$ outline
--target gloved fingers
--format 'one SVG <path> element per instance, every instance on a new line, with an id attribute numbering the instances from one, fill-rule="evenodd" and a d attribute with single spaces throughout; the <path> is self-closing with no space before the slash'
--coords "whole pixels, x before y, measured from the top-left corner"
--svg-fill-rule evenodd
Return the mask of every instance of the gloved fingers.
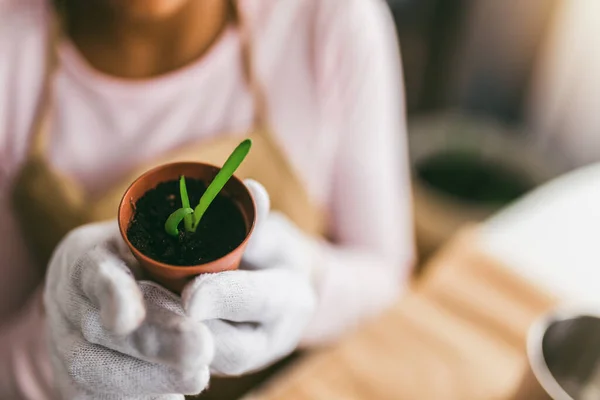
<path id="1" fill-rule="evenodd" d="M 264 187 L 259 183 L 251 179 L 246 179 L 244 182 L 253 197 L 256 208 L 256 220 L 252 234 L 247 244 L 245 252 L 260 251 L 257 246 L 262 247 L 263 240 L 261 239 L 264 235 L 265 225 L 268 221 L 270 210 L 270 198 Z"/>
<path id="2" fill-rule="evenodd" d="M 264 326 L 253 324 L 235 323 L 219 320 L 208 321 L 206 324 L 215 337 L 215 356 L 211 366 L 211 371 L 217 375 L 234 376 L 249 373 L 266 367 L 270 364 L 292 353 L 298 343 L 302 330 L 294 329 L 295 324 L 292 317 L 278 324 Z"/>
<path id="3" fill-rule="evenodd" d="M 82 226 L 70 232 L 64 239 L 59 246 L 59 250 L 71 250 L 66 252 L 75 258 L 63 260 L 70 265 L 75 262 L 77 257 L 81 254 L 86 252 L 101 243 L 106 243 L 116 238 L 120 238 L 118 223 L 114 220 L 110 221 L 90 224 Z"/>
<path id="4" fill-rule="evenodd" d="M 140 398 L 149 398 L 149 395 L 177 394 L 196 395 L 206 388 L 210 375 L 208 367 L 191 368 L 184 371 L 160 364 L 146 362 L 86 341 L 83 337 L 76 335 L 71 335 L 63 338 L 61 344 L 63 357 L 61 361 L 65 366 L 59 370 L 64 370 L 75 388 L 88 393 L 101 394 L 105 397 L 92 397 L 116 399 L 146 395 Z"/>
<path id="5" fill-rule="evenodd" d="M 214 320 L 205 322 L 215 338 L 215 356 L 211 365 L 211 370 L 214 374 L 229 376 L 236 376 L 251 372 L 265 366 L 267 360 L 271 354 L 269 347 L 270 339 L 266 331 L 255 324 L 237 324 L 219 320 Z"/>
<path id="6" fill-rule="evenodd" d="M 182 309 L 174 295 L 154 283 L 141 282 L 140 285 L 146 306 L 146 317 L 139 327 L 131 333 L 124 335 L 117 335 L 103 328 L 100 314 L 94 306 L 88 303 L 88 309 L 82 309 L 81 331 L 85 339 L 91 343 L 96 344 L 145 361 L 163 364 L 182 371 L 199 368 L 211 364 L 214 352 L 214 346 L 212 336 L 209 330 L 201 323 L 185 316 Z"/>
<path id="7" fill-rule="evenodd" d="M 71 282 L 65 279 L 73 274 L 73 270 L 80 256 L 102 243 L 105 243 L 113 237 L 117 237 L 119 234 L 117 223 L 113 221 L 111 222 L 99 223 L 82 226 L 70 232 L 61 242 L 57 247 L 50 261 L 46 281 L 46 293 L 50 292 L 51 297 L 70 289 Z"/>
<path id="8" fill-rule="evenodd" d="M 99 308 L 103 326 L 109 331 L 119 335 L 125 335 L 137 329 L 145 318 L 146 311 L 142 294 L 133 275 L 121 257 L 120 257 L 106 245 L 99 245 L 87 252 L 77 260 L 72 279 L 73 286 L 80 289 L 93 305 Z"/>
<path id="9" fill-rule="evenodd" d="M 264 368 L 270 364 L 292 353 L 297 346 L 303 334 L 303 330 L 310 318 L 310 313 L 298 314 L 292 313 L 282 316 L 277 322 L 264 324 L 240 323 L 218 320 L 204 322 L 215 338 L 215 355 L 211 367 L 211 371 L 217 374 L 228 376 L 240 375 Z"/>
<path id="10" fill-rule="evenodd" d="M 244 182 L 251 194 L 255 203 L 257 216 L 256 217 L 257 223 L 257 227 L 259 227 L 265 219 L 269 213 L 270 209 L 270 198 L 266 190 L 263 185 L 256 181 L 252 179 L 245 179 Z"/>
<path id="11" fill-rule="evenodd" d="M 312 246 L 312 240 L 304 235 L 295 224 L 294 224 L 282 213 L 276 211 L 270 213 L 262 223 L 259 230 L 254 233 L 247 247 L 243 257 L 243 269 L 283 268 L 301 270 L 306 269 L 305 260 L 309 259 L 315 250 Z"/>
<path id="12" fill-rule="evenodd" d="M 195 320 L 202 321 L 220 319 L 237 322 L 251 322 L 260 323 L 276 319 L 286 314 L 302 314 L 309 313 L 315 306 L 314 294 L 310 285 L 300 284 L 304 278 L 299 273 L 282 269 L 271 269 L 254 271 L 228 271 L 216 274 L 201 275 L 185 287 L 182 296 L 183 305 L 188 315 Z"/>
<path id="13" fill-rule="evenodd" d="M 117 396 L 113 394 L 103 394 L 80 390 L 69 398 L 71 400 L 185 400 L 185 396 L 178 394 L 155 395 L 129 396 Z"/>

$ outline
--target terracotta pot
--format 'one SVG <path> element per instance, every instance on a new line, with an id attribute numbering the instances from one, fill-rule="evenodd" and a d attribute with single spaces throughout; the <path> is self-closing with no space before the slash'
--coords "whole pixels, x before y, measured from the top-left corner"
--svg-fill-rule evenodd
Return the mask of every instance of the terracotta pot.
<path id="1" fill-rule="evenodd" d="M 134 214 L 134 207 L 139 198 L 162 182 L 178 180 L 181 175 L 204 181 L 208 186 L 221 168 L 207 164 L 192 162 L 181 162 L 160 166 L 145 173 L 134 181 L 125 193 L 120 203 L 118 213 L 119 228 L 122 236 L 133 254 L 151 279 L 176 293 L 180 293 L 187 282 L 199 275 L 205 273 L 213 273 L 237 269 L 256 221 L 256 211 L 254 202 L 251 194 L 243 182 L 234 176 L 228 182 L 222 191 L 223 194 L 231 198 L 242 214 L 246 227 L 246 235 L 244 241 L 235 249 L 221 258 L 207 263 L 190 266 L 178 266 L 166 264 L 151 258 L 143 254 L 131 244 L 127 236 L 127 231 Z"/>

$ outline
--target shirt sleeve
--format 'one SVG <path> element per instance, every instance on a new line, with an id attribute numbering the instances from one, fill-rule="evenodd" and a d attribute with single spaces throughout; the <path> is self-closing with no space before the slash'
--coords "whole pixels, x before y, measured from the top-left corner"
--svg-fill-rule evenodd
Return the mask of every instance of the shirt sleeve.
<path id="1" fill-rule="evenodd" d="M 0 187 L 0 273 L 2 277 L 0 281 L 0 362 L 0 399 L 23 400 L 44 400 L 52 398 L 52 372 L 50 367 L 46 339 L 46 330 L 42 299 L 43 287 L 43 271 L 36 267 L 27 256 L 27 249 L 17 232 L 19 232 L 7 203 L 7 193 Z"/>
<path id="2" fill-rule="evenodd" d="M 395 28 L 387 5 L 381 0 L 351 0 L 346 2 L 321 2 L 340 5 L 323 13 L 317 23 L 317 40 L 321 41 L 317 68 L 323 106 L 331 130 L 338 135 L 337 151 L 331 205 L 333 244 L 322 244 L 322 264 L 319 272 L 318 287 L 320 302 L 316 317 L 306 337 L 306 342 L 327 341 L 336 337 L 365 319 L 378 313 L 395 300 L 408 279 L 415 256 L 413 234 L 411 195 L 406 140 L 406 131 L 401 64 Z"/>
<path id="3" fill-rule="evenodd" d="M 43 313 L 42 288 L 40 288 L 30 300 L 25 308 L 10 321 L 0 325 L 0 398 L 16 400 L 50 400 L 56 398 L 52 379 L 52 370 L 50 365 L 46 340 L 46 334 L 45 321 Z"/>
<path id="4" fill-rule="evenodd" d="M 52 377 L 46 341 L 45 322 L 42 303 L 42 276 L 30 262 L 10 212 L 8 201 L 11 182 L 27 145 L 27 137 L 41 90 L 44 67 L 46 38 L 46 8 L 49 3 L 44 0 L 0 0 L 0 273 L 2 277 L 0 284 L 0 298 L 2 311 L 0 319 L 0 399 L 21 400 L 45 400 L 54 398 Z"/>

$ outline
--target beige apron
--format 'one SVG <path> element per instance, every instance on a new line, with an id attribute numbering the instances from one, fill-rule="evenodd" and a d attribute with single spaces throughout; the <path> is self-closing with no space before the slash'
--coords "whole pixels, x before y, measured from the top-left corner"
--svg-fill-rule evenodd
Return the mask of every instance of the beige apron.
<path id="1" fill-rule="evenodd" d="M 162 157 L 128 172 L 123 179 L 98 198 L 90 198 L 78 183 L 53 169 L 46 158 L 51 108 L 48 94 L 52 73 L 55 69 L 57 35 L 52 35 L 46 88 L 40 107 L 36 124 L 33 128 L 27 159 L 16 179 L 13 194 L 14 208 L 22 228 L 22 233 L 40 265 L 45 267 L 54 248 L 67 232 L 76 227 L 88 223 L 116 218 L 118 205 L 123 194 L 131 182 L 148 169 L 165 163 L 179 161 L 202 161 L 221 166 L 243 136 L 252 138 L 253 146 L 249 155 L 236 174 L 239 178 L 253 178 L 264 185 L 271 197 L 272 209 L 282 211 L 305 232 L 318 235 L 323 233 L 324 222 L 320 210 L 311 201 L 298 175 L 278 144 L 268 125 L 265 97 L 253 69 L 250 34 L 240 12 L 236 12 L 235 24 L 240 31 L 242 42 L 242 59 L 247 82 L 255 103 L 254 127 L 245 135 L 225 134 L 223 138 L 186 145 L 176 151 L 169 152 Z"/>

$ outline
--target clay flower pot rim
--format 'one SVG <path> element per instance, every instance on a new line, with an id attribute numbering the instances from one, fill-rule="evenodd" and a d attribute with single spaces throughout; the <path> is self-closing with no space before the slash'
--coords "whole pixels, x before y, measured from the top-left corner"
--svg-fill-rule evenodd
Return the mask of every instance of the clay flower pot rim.
<path id="1" fill-rule="evenodd" d="M 127 236 L 127 231 L 128 225 L 124 226 L 119 222 L 119 228 L 121 235 L 129 248 L 135 253 L 136 258 L 147 263 L 153 263 L 160 268 L 173 271 L 189 270 L 191 268 L 199 268 L 208 267 L 218 263 L 230 254 L 236 251 L 241 247 L 245 246 L 249 240 L 253 232 L 255 226 L 256 218 L 254 218 L 249 228 L 245 238 L 240 244 L 230 251 L 219 258 L 206 263 L 189 265 L 182 266 L 167 264 L 147 256 L 138 250 L 129 240 Z M 119 205 L 118 215 L 121 215 L 122 209 L 128 201 L 126 201 L 132 188 L 141 180 L 159 170 L 169 168 L 174 168 L 183 165 L 187 165 L 194 164 L 203 167 L 211 167 L 220 170 L 220 167 L 207 163 L 191 161 L 184 161 L 182 162 L 175 162 L 161 165 L 153 168 L 147 171 L 134 180 L 125 192 Z M 238 182 L 248 191 L 253 206 L 256 210 L 256 205 L 253 197 L 250 191 L 241 179 L 233 175 L 230 179 Z M 131 206 L 129 203 L 127 206 Z"/>

